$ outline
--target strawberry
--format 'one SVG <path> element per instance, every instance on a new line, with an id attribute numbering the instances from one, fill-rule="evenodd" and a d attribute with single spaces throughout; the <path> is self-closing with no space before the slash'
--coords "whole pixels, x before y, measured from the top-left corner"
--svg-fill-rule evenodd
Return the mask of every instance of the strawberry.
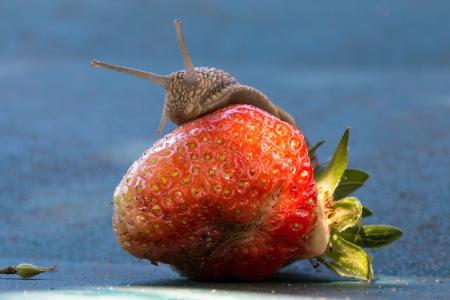
<path id="1" fill-rule="evenodd" d="M 394 227 L 363 227 L 361 217 L 370 213 L 355 198 L 346 196 L 353 190 L 362 185 L 367 178 L 364 172 L 356 170 L 346 170 L 348 130 L 344 135 L 330 163 L 325 167 L 312 167 L 309 155 L 313 156 L 317 147 L 308 150 L 304 137 L 298 129 L 255 107 L 248 105 L 236 105 L 227 107 L 180 126 L 148 149 L 129 169 L 115 191 L 113 225 L 120 245 L 136 257 L 148 259 L 154 264 L 160 262 L 170 264 L 187 277 L 202 280 L 220 280 L 228 278 L 259 280 L 266 278 L 291 261 L 304 258 L 315 259 L 336 271 L 340 275 L 369 280 L 373 275 L 369 257 L 360 247 L 379 247 L 387 244 L 402 234 Z"/>

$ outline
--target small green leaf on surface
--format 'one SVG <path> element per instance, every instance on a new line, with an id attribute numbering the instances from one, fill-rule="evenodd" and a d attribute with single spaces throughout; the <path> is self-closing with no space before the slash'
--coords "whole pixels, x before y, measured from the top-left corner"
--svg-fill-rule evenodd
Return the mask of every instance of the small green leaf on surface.
<path id="1" fill-rule="evenodd" d="M 330 162 L 322 169 L 318 173 L 316 178 L 319 195 L 326 199 L 330 198 L 333 194 L 343 175 L 348 163 L 348 149 L 349 129 L 347 128 L 344 133 L 336 149 Z"/>
<path id="2" fill-rule="evenodd" d="M 325 261 L 325 264 L 341 276 L 355 278 L 357 279 L 370 281 L 373 277 L 373 273 L 370 258 L 364 250 L 356 245 L 352 244 L 336 234 L 334 234 L 331 239 L 331 246 L 325 255 L 330 258 L 332 262 Z"/>
<path id="3" fill-rule="evenodd" d="M 363 218 L 368 217 L 373 215 L 373 212 L 367 208 L 368 207 L 363 206 L 362 211 L 362 216 Z"/>
<path id="4" fill-rule="evenodd" d="M 56 267 L 44 268 L 35 265 L 24 263 L 15 266 L 16 274 L 23 278 L 30 278 L 42 273 L 49 272 L 56 272 Z"/>
<path id="5" fill-rule="evenodd" d="M 326 141 L 322 140 L 320 141 L 313 146 L 308 149 L 308 154 L 309 158 L 312 158 L 315 154 L 317 150 L 321 145 L 325 143 L 325 142 Z"/>
<path id="6" fill-rule="evenodd" d="M 45 268 L 30 264 L 26 263 L 21 263 L 21 264 L 14 266 L 9 266 L 0 270 L 0 274 L 16 274 L 25 279 L 30 278 L 42 273 L 49 272 L 57 272 L 56 267 Z"/>
<path id="7" fill-rule="evenodd" d="M 333 211 L 330 217 L 331 224 L 330 228 L 334 231 L 339 232 L 346 230 L 348 228 L 353 226 L 358 223 L 361 217 L 362 213 L 362 206 L 358 199 L 353 197 L 349 197 L 343 199 L 339 201 L 334 202 Z"/>
<path id="8" fill-rule="evenodd" d="M 367 248 L 380 248 L 388 245 L 403 235 L 402 231 L 398 228 L 392 226 L 382 225 L 363 225 L 361 231 L 356 235 L 354 240 L 356 244 L 362 247 Z"/>
<path id="9" fill-rule="evenodd" d="M 370 177 L 366 172 L 360 170 L 354 169 L 346 169 L 334 193 L 334 199 L 336 200 L 341 199 L 349 195 L 353 192 L 359 188 L 364 185 L 365 181 Z"/>

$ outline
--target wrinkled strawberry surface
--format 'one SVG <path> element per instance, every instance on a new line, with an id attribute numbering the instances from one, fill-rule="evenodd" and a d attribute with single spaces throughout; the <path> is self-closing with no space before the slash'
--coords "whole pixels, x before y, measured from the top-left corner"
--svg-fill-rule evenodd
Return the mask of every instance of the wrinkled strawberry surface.
<path id="1" fill-rule="evenodd" d="M 183 274 L 191 278 L 211 280 L 234 278 L 256 280 L 268 277 L 289 261 L 301 248 L 301 244 L 311 231 L 315 222 L 316 192 L 312 166 L 308 157 L 306 142 L 300 131 L 257 108 L 246 105 L 238 105 L 223 109 L 179 127 L 153 145 L 132 165 L 115 191 L 113 224 L 118 240 L 123 248 L 139 258 L 146 258 L 154 263 L 161 262 L 170 264 Z"/>

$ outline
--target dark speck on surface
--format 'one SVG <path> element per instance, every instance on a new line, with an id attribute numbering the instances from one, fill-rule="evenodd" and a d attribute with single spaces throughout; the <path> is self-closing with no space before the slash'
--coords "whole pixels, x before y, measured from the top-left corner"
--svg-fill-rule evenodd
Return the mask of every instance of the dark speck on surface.
<path id="1" fill-rule="evenodd" d="M 271 1 L 164 1 L 135 2 L 89 1 L 6 1 L 0 2 L 0 256 L 0 267 L 25 261 L 42 265 L 57 263 L 60 272 L 25 281 L 0 275 L 0 296 L 21 299 L 25 290 L 32 299 L 47 299 L 48 293 L 59 295 L 106 295 L 142 297 L 177 297 L 176 292 L 207 293 L 216 288 L 215 298 L 224 297 L 223 291 L 261 297 L 299 297 L 419 299 L 445 299 L 449 294 L 450 204 L 450 3 L 445 1 L 294 1 L 280 3 Z M 133 161 L 158 138 L 156 134 L 164 95 L 160 88 L 138 79 L 100 71 L 89 66 L 90 60 L 94 58 L 166 74 L 183 68 L 172 24 L 175 17 L 184 20 L 186 37 L 195 65 L 214 66 L 228 71 L 242 82 L 260 89 L 293 115 L 312 143 L 324 139 L 328 142 L 317 153 L 322 161 L 328 157 L 344 128 L 351 126 L 351 166 L 369 171 L 372 179 L 356 194 L 375 214 L 370 221 L 398 226 L 404 230 L 404 236 L 391 247 L 372 252 L 377 280 L 370 284 L 342 281 L 321 267 L 317 272 L 306 263 L 298 263 L 262 283 L 202 283 L 186 281 L 164 266 L 157 267 L 131 257 L 118 247 L 111 229 L 111 199 L 114 188 Z"/>

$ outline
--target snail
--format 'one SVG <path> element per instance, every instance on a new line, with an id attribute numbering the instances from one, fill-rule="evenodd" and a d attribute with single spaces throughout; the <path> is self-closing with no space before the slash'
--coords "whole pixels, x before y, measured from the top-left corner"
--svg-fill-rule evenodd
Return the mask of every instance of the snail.
<path id="1" fill-rule="evenodd" d="M 169 120 L 178 125 L 191 121 L 216 110 L 232 104 L 247 104 L 255 106 L 273 115 L 286 122 L 296 126 L 294 119 L 291 115 L 273 103 L 265 94 L 254 88 L 240 83 L 232 76 L 228 73 L 219 69 L 207 67 L 194 67 L 185 41 L 180 19 L 174 21 L 178 43 L 182 54 L 185 70 L 180 70 L 164 76 L 145 71 L 109 64 L 96 60 L 92 60 L 91 65 L 94 67 L 98 67 L 131 75 L 146 79 L 161 86 L 165 91 L 164 103 L 162 115 L 157 133 L 159 134 L 164 130 L 167 120 Z"/>

